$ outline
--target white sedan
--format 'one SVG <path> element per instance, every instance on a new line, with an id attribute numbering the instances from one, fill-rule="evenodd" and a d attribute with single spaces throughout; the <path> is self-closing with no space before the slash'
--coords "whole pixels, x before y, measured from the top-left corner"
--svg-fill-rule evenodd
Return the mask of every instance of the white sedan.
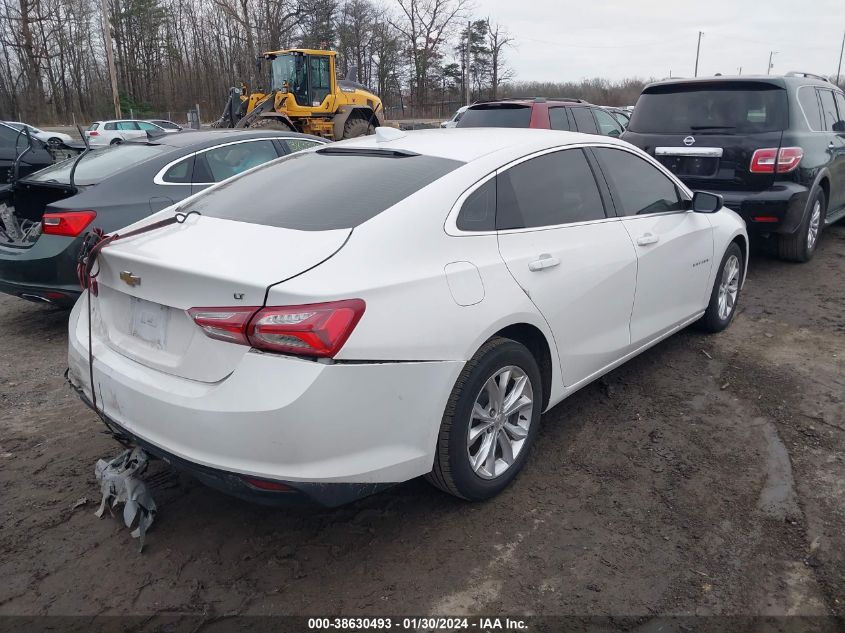
<path id="1" fill-rule="evenodd" d="M 574 133 L 527 129 L 399 131 L 380 127 L 377 134 L 302 152 L 261 166 L 130 227 L 136 228 L 181 211 L 185 221 L 112 243 L 100 254 L 95 292 L 83 295 L 70 315 L 69 380 L 118 433 L 211 485 L 241 496 L 271 502 L 303 496 L 331 506 L 421 475 L 440 488 L 465 499 L 481 500 L 499 493 L 522 470 L 538 432 L 541 413 L 630 358 L 694 322 L 711 333 L 728 327 L 734 315 L 746 268 L 748 240 L 744 222 L 712 193 L 693 193 L 651 157 L 623 141 Z"/>
<path id="2" fill-rule="evenodd" d="M 73 142 L 73 139 L 70 135 L 58 132 L 47 131 L 25 123 L 6 121 L 6 124 L 18 130 L 28 129 L 32 136 L 53 147 L 57 147 L 63 144 Z"/>

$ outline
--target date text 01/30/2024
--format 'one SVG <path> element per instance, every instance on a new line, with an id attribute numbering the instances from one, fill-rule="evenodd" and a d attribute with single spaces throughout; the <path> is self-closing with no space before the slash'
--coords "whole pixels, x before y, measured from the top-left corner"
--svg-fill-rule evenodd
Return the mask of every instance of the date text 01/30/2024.
<path id="1" fill-rule="evenodd" d="M 524 619 L 501 617 L 476 617 L 472 618 L 450 617 L 405 617 L 401 618 L 383 617 L 374 617 L 370 618 L 308 618 L 308 630 L 388 630 L 392 629 L 416 631 L 449 631 L 472 630 L 484 632 L 498 630 L 527 630 L 527 624 Z"/>

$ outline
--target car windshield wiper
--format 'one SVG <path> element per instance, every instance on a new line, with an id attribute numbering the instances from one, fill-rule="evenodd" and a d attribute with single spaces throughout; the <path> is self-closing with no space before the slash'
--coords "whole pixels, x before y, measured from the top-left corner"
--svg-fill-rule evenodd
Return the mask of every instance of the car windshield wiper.
<path id="1" fill-rule="evenodd" d="M 690 129 L 695 130 L 721 129 L 736 129 L 736 126 L 722 125 L 703 125 L 699 126 L 690 126 Z"/>

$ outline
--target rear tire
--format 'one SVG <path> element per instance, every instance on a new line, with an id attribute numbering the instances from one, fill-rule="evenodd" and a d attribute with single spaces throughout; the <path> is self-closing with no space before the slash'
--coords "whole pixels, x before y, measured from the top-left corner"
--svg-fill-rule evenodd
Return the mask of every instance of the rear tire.
<path id="1" fill-rule="evenodd" d="M 116 138 L 110 142 L 110 145 L 118 145 L 123 143 L 122 139 Z"/>
<path id="2" fill-rule="evenodd" d="M 704 314 L 697 324 L 702 330 L 713 333 L 722 331 L 730 325 L 736 311 L 743 279 L 744 267 L 744 260 L 742 252 L 737 243 L 733 242 L 727 248 L 719 266 L 708 306 Z"/>
<path id="3" fill-rule="evenodd" d="M 47 140 L 49 146 L 54 148 L 60 146 L 62 143 L 61 139 L 60 139 L 56 137 L 52 137 Z"/>
<path id="4" fill-rule="evenodd" d="M 346 121 L 344 128 L 343 139 L 355 138 L 357 137 L 374 134 L 375 130 L 374 126 L 367 120 L 357 116 Z"/>
<path id="5" fill-rule="evenodd" d="M 817 187 L 810 199 L 809 209 L 797 231 L 791 235 L 779 235 L 778 247 L 780 258 L 788 261 L 801 262 L 807 262 L 813 257 L 823 230 L 826 212 L 826 199 L 823 190 Z"/>
<path id="6" fill-rule="evenodd" d="M 491 498 L 506 488 L 522 469 L 538 432 L 543 399 L 541 376 L 536 360 L 526 347 L 513 340 L 496 337 L 484 344 L 465 366 L 457 380 L 449 399 L 441 423 L 433 468 L 426 478 L 433 485 L 455 496 L 472 501 Z"/>
<path id="7" fill-rule="evenodd" d="M 284 120 L 274 117 L 260 117 L 259 119 L 250 124 L 248 129 L 255 129 L 259 128 L 269 130 L 274 130 L 290 132 L 295 131 Z"/>

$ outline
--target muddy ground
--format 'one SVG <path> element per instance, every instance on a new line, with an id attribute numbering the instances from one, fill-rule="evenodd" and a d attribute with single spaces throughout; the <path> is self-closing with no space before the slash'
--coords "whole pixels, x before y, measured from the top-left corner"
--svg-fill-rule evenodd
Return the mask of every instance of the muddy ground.
<path id="1" fill-rule="evenodd" d="M 754 256 L 738 316 L 729 331 L 712 337 L 685 330 L 575 395 L 543 416 L 542 432 L 524 473 L 506 493 L 487 503 L 469 504 L 453 499 L 417 480 L 343 508 L 331 510 L 281 510 L 249 505 L 153 467 L 160 514 L 142 555 L 119 520 L 92 516 L 99 498 L 92 470 L 96 459 L 119 452 L 92 415 L 64 385 L 67 313 L 4 296 L 0 307 L 0 614 L 308 614 L 315 615 L 508 613 L 636 616 L 643 622 L 658 614 L 845 614 L 845 225 L 827 230 L 815 260 L 805 265 L 786 264 L 764 254 Z"/>

